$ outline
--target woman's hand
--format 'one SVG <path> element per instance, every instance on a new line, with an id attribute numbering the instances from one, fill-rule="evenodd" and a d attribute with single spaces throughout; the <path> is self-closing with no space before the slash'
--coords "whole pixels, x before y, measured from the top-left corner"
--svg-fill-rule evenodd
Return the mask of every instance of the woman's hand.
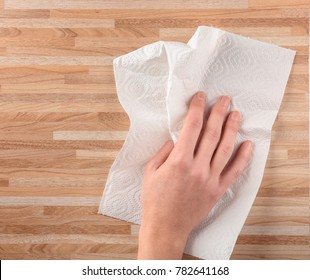
<path id="1" fill-rule="evenodd" d="M 250 160 L 252 145 L 251 141 L 243 142 L 231 162 L 227 165 L 232 155 L 236 137 L 240 124 L 240 114 L 236 111 L 231 112 L 227 117 L 230 101 L 229 97 L 221 96 L 211 110 L 208 119 L 204 121 L 205 99 L 204 93 L 199 92 L 192 99 L 179 139 L 175 145 L 169 140 L 150 161 L 145 168 L 144 180 L 142 192 L 142 218 L 139 239 L 138 259 L 181 259 L 188 236 L 192 230 L 202 222 L 216 203 L 241 174 Z"/>

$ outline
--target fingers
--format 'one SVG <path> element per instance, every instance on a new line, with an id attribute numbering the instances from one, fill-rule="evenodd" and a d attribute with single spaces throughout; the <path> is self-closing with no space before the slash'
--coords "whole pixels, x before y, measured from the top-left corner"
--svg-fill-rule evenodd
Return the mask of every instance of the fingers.
<path id="1" fill-rule="evenodd" d="M 211 170 L 213 175 L 219 176 L 222 172 L 224 168 L 229 160 L 231 156 L 233 151 L 237 133 L 240 125 L 240 114 L 236 111 L 232 111 L 229 115 L 225 124 L 220 142 L 212 159 L 211 166 Z"/>
<path id="2" fill-rule="evenodd" d="M 172 140 L 168 140 L 153 157 L 148 163 L 147 168 L 152 170 L 156 170 L 157 169 L 165 162 L 172 150 L 174 146 L 174 144 Z"/>
<path id="3" fill-rule="evenodd" d="M 252 151 L 252 142 L 250 141 L 246 141 L 241 144 L 241 145 L 232 161 L 222 173 L 220 177 L 220 188 L 226 189 L 236 181 L 237 179 L 242 173 L 251 159 Z"/>
<path id="4" fill-rule="evenodd" d="M 230 98 L 227 96 L 221 96 L 211 110 L 210 116 L 207 121 L 205 129 L 196 154 L 197 161 L 200 161 L 201 163 L 210 162 L 221 136 L 222 128 L 226 115 L 228 109 L 230 104 Z"/>
<path id="5" fill-rule="evenodd" d="M 205 96 L 203 92 L 198 92 L 192 99 L 180 136 L 176 144 L 175 151 L 184 155 L 187 157 L 193 158 L 194 152 L 196 145 L 198 139 L 203 125 L 203 119 L 205 107 Z"/>

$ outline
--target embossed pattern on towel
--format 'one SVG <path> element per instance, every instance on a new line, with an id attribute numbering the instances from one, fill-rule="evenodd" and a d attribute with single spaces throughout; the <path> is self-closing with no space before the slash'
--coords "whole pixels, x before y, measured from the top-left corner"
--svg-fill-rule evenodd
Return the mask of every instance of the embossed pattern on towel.
<path id="1" fill-rule="evenodd" d="M 242 125 L 237 137 L 235 148 L 244 140 L 251 139 L 254 143 L 253 160 L 244 173 L 225 194 L 202 224 L 189 237 L 186 248 L 186 252 L 198 257 L 210 259 L 228 259 L 258 190 L 263 174 L 270 143 L 271 129 L 279 109 L 293 61 L 295 52 L 284 48 L 250 39 L 210 27 L 199 27 L 188 44 L 173 42 L 156 42 L 114 60 L 114 71 L 119 100 L 129 116 L 131 124 L 129 132 L 123 147 L 111 168 L 100 207 L 100 213 L 139 224 L 141 216 L 140 193 L 143 177 L 143 168 L 150 158 L 169 138 L 177 141 L 187 109 L 188 102 L 193 94 L 200 89 L 207 93 L 207 109 L 211 106 L 220 95 L 226 94 L 232 97 L 232 109 L 240 111 L 242 118 Z"/>

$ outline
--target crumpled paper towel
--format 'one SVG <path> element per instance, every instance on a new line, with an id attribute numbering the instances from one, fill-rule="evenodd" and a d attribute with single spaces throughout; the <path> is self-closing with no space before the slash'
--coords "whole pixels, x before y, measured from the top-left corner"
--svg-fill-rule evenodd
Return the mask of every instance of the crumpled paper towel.
<path id="1" fill-rule="evenodd" d="M 189 100 L 197 91 L 201 90 L 207 93 L 207 108 L 209 109 L 220 95 L 228 95 L 232 97 L 231 110 L 238 110 L 242 116 L 242 124 L 236 140 L 235 150 L 243 140 L 251 139 L 254 143 L 253 158 L 243 175 L 236 181 L 215 206 L 202 224 L 191 233 L 184 252 L 205 259 L 229 259 L 235 243 L 248 214 L 261 182 L 271 139 L 271 130 L 280 106 L 295 55 L 294 51 L 237 35 L 212 27 L 200 26 L 187 44 L 176 42 L 156 42 L 113 60 L 114 71 L 119 101 L 130 117 L 130 128 L 123 147 L 113 164 L 109 173 L 99 211 L 102 214 L 140 224 L 141 210 L 140 195 L 144 166 L 149 160 L 168 139 L 172 139 L 176 142 L 188 109 Z"/>

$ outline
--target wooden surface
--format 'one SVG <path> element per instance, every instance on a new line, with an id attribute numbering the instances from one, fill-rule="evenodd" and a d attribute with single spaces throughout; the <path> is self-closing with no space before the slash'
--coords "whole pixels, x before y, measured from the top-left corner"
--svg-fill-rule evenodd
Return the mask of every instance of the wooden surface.
<path id="1" fill-rule="evenodd" d="M 146 0 L 142 1 L 60 0 L 51 1 L 45 0 L 0 0 L 0 248 L 0 259 L 135 259 L 137 250 L 137 226 L 97 214 L 98 205 L 109 169 L 122 144 L 129 126 L 129 121 L 117 99 L 111 65 L 113 57 L 124 54 L 144 45 L 159 40 L 175 40 L 186 42 L 194 32 L 198 25 L 209 25 L 296 50 L 297 54 L 281 108 L 273 130 L 271 148 L 262 185 L 233 253 L 232 259 L 310 259 L 310 225 L 308 123 L 308 110 L 309 0 L 194 0 L 188 1 Z"/>

